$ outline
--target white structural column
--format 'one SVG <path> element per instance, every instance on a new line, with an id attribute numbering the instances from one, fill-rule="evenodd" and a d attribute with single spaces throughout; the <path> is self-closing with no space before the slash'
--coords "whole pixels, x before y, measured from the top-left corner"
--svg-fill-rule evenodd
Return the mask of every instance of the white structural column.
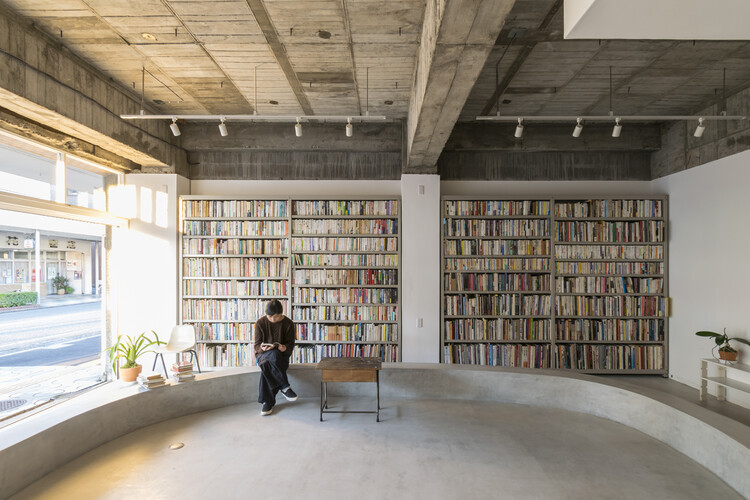
<path id="1" fill-rule="evenodd" d="M 440 176 L 433 175 L 403 174 L 401 180 L 402 210 L 401 244 L 402 248 L 401 277 L 402 283 L 402 362 L 439 363 L 440 334 Z"/>

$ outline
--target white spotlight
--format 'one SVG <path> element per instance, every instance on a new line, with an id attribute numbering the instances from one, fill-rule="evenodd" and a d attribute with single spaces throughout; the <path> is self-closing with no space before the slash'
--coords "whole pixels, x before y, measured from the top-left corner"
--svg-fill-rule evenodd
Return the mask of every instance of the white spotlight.
<path id="1" fill-rule="evenodd" d="M 296 125 L 295 123 L 295 133 L 297 137 L 301 137 L 302 135 L 302 126 L 298 118 Z"/>
<path id="2" fill-rule="evenodd" d="M 573 137 L 579 137 L 582 131 L 583 127 L 582 123 L 582 119 L 580 117 L 578 118 L 577 119 L 577 123 L 575 128 L 572 134 Z"/>
<path id="3" fill-rule="evenodd" d="M 180 136 L 181 134 L 179 127 L 176 122 L 177 118 L 173 118 L 172 120 L 172 124 L 170 124 L 170 128 L 174 136 Z"/>
<path id="4" fill-rule="evenodd" d="M 704 124 L 704 119 L 705 118 L 701 117 L 699 119 L 699 123 L 694 133 L 694 137 L 700 138 L 703 134 L 705 130 L 706 126 Z"/>
<path id="5" fill-rule="evenodd" d="M 219 125 L 219 130 L 222 137 L 224 137 L 228 136 L 228 132 L 227 128 L 225 124 L 225 121 L 222 117 L 221 122 Z"/>
<path id="6" fill-rule="evenodd" d="M 616 122 L 613 129 L 612 136 L 616 138 L 619 137 L 622 129 L 622 125 L 620 123 L 620 118 L 616 118 Z"/>
<path id="7" fill-rule="evenodd" d="M 523 134 L 524 129 L 523 120 L 522 118 L 518 118 L 518 124 L 516 128 L 514 136 L 517 138 L 521 138 Z"/>
<path id="8" fill-rule="evenodd" d="M 346 132 L 346 136 L 348 137 L 352 137 L 353 135 L 353 126 L 351 123 L 351 118 L 347 118 Z"/>

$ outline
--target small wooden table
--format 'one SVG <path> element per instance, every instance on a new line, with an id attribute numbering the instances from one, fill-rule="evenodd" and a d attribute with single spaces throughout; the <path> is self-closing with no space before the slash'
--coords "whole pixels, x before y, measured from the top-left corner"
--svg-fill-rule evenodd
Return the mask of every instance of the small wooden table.
<path id="1" fill-rule="evenodd" d="M 379 422 L 379 372 L 381 368 L 381 359 L 372 357 L 340 358 L 336 357 L 324 357 L 317 365 L 317 369 L 321 371 L 321 392 L 320 421 L 323 422 L 323 413 L 376 413 L 376 422 Z M 376 382 L 377 398 L 377 406 L 375 411 L 336 411 L 328 410 L 327 387 L 327 382 Z"/>

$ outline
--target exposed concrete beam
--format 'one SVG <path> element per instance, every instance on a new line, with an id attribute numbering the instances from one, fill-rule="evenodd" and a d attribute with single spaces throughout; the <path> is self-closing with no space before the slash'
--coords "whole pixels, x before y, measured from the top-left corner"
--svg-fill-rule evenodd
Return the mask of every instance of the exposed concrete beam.
<path id="1" fill-rule="evenodd" d="M 652 178 L 657 178 L 711 162 L 750 149 L 750 121 L 709 122 L 701 138 L 694 137 L 696 123 L 678 122 L 664 127 L 662 139 L 663 147 L 651 155 Z M 726 106 L 728 114 L 750 116 L 750 88 L 727 97 Z M 696 112 L 695 115 L 716 115 L 725 109 L 722 100 Z"/>
<path id="2" fill-rule="evenodd" d="M 651 180 L 650 152 L 585 152 L 503 152 L 499 151 L 487 152 L 457 152 L 445 151 L 439 161 L 439 172 L 443 180 Z"/>
<path id="3" fill-rule="evenodd" d="M 482 69 L 515 0 L 441 0 L 427 2 L 409 108 L 406 149 L 407 163 L 404 173 L 437 173 L 437 161 L 470 92 Z"/>
<path id="4" fill-rule="evenodd" d="M 137 170 L 140 165 L 86 141 L 56 131 L 0 108 L 0 129 L 13 134 L 53 148 L 105 166 L 126 171 Z"/>
<path id="5" fill-rule="evenodd" d="M 265 37 L 269 47 L 282 70 L 304 113 L 312 116 L 314 112 L 304 91 L 297 75 L 289 60 L 285 49 L 279 38 L 278 34 L 264 5 L 262 0 L 246 0 L 255 18 Z"/>
<path id="6" fill-rule="evenodd" d="M 221 138 L 216 123 L 190 123 L 182 126 L 182 146 L 190 151 L 205 150 L 264 150 L 301 151 L 379 151 L 400 152 L 402 147 L 402 122 L 386 123 L 354 123 L 353 137 L 346 137 L 344 123 L 332 124 L 304 123 L 302 137 L 296 137 L 293 123 L 267 123 L 227 122 L 229 135 Z"/>
<path id="7" fill-rule="evenodd" d="M 377 151 L 287 151 L 278 150 L 269 151 L 247 150 L 217 150 L 189 152 L 190 170 L 190 179 L 235 179 L 280 180 L 288 179 L 303 180 L 352 180 L 396 180 L 401 178 L 401 152 Z"/>
<path id="8" fill-rule="evenodd" d="M 522 139 L 514 138 L 515 124 L 502 124 L 487 122 L 463 122 L 457 124 L 445 146 L 445 151 L 485 151 L 550 152 L 607 151 L 655 151 L 661 148 L 661 127 L 657 124 L 625 124 L 620 138 L 612 138 L 612 125 L 588 124 L 579 138 L 572 137 L 573 125 L 534 123 L 526 123 Z"/>
<path id="9" fill-rule="evenodd" d="M 185 151 L 170 143 L 171 139 L 167 124 L 145 123 L 140 126 L 121 120 L 118 115 L 136 113 L 140 108 L 140 101 L 111 83 L 110 79 L 29 23 L 4 7 L 0 6 L 0 76 L 0 107 L 60 133 L 76 138 L 140 165 L 169 171 L 184 172 L 187 166 Z"/>

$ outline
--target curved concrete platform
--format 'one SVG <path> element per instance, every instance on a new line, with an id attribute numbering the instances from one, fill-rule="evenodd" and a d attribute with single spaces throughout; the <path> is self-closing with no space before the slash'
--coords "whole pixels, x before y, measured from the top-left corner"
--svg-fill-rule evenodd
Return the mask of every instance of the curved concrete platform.
<path id="1" fill-rule="evenodd" d="M 620 384 L 614 379 L 603 379 L 559 372 L 509 371 L 495 368 L 434 365 L 386 364 L 380 378 L 382 398 L 404 398 L 408 400 L 476 400 L 538 406 L 588 414 L 618 422 L 648 435 L 670 446 L 713 472 L 741 495 L 750 498 L 750 478 L 746 473 L 746 465 L 750 460 L 750 434 L 746 426 L 679 399 L 654 391 Z M 236 369 L 202 375 L 194 382 L 141 393 L 136 387 L 111 384 L 0 430 L 0 497 L 10 495 L 90 450 L 121 436 L 156 423 L 202 411 L 256 401 L 258 374 L 256 369 Z M 310 366 L 294 366 L 289 372 L 296 391 L 303 397 L 316 398 L 319 393 L 319 372 Z M 332 394 L 373 395 L 371 384 L 341 384 L 331 387 Z"/>

